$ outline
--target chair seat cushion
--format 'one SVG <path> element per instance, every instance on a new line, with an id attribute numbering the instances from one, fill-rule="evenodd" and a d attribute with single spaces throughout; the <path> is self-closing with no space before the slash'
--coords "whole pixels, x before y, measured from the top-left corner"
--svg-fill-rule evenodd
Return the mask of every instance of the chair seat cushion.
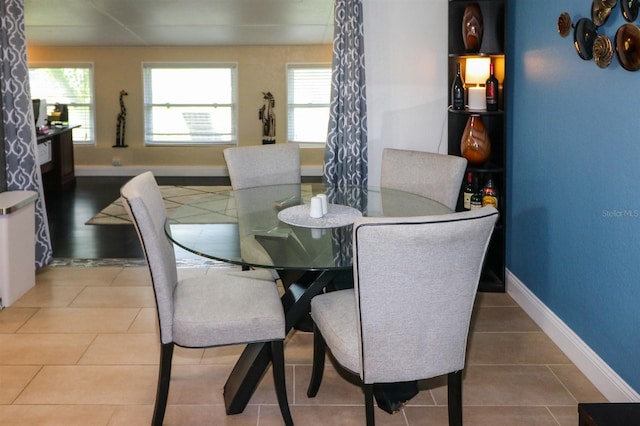
<path id="1" fill-rule="evenodd" d="M 219 270 L 208 272 L 206 276 L 186 279 L 179 281 L 174 293 L 173 339 L 176 344 L 187 347 L 203 347 L 216 346 L 285 339 L 285 324 L 284 313 L 276 285 L 272 279 L 268 279 L 264 271 L 249 271 L 245 273 Z"/>
<path id="2" fill-rule="evenodd" d="M 361 363 L 358 343 L 359 339 L 357 330 L 355 293 L 353 289 L 328 292 L 328 293 L 316 296 L 311 300 L 311 315 L 315 324 L 319 329 L 333 355 L 340 364 L 347 369 L 359 375 L 361 374 Z"/>

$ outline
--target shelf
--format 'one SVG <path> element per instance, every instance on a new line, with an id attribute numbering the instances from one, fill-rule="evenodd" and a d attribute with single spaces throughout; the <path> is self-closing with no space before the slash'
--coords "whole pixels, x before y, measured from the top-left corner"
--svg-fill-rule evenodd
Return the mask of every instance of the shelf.
<path id="1" fill-rule="evenodd" d="M 449 34 L 448 39 L 448 81 L 450 90 L 456 75 L 458 64 L 464 80 L 468 58 L 477 57 L 490 58 L 495 75 L 499 82 L 499 97 L 498 110 L 494 111 L 465 109 L 456 111 L 448 103 L 448 154 L 461 156 L 460 145 L 463 133 L 470 116 L 477 115 L 481 117 L 491 144 L 491 153 L 488 160 L 482 165 L 467 165 L 467 172 L 471 172 L 481 182 L 491 176 L 499 194 L 498 208 L 500 215 L 489 244 L 479 286 L 479 291 L 488 292 L 505 292 L 505 238 L 509 224 L 506 217 L 507 205 L 506 195 L 508 178 L 506 164 L 507 134 L 506 130 L 507 114 L 504 108 L 508 95 L 505 91 L 506 71 L 506 23 L 508 0 L 474 0 L 479 6 L 482 14 L 483 32 L 482 41 L 478 52 L 466 51 L 462 31 L 462 23 L 466 7 L 473 1 L 467 0 L 449 0 L 448 11 Z M 462 187 L 456 210 L 463 209 Z"/>
<path id="2" fill-rule="evenodd" d="M 484 116 L 493 115 L 503 115 L 504 111 L 500 109 L 500 110 L 495 111 L 483 110 L 471 110 L 467 108 L 463 110 L 456 110 L 451 107 L 450 105 L 448 109 L 450 113 L 467 115 L 476 114 Z"/>

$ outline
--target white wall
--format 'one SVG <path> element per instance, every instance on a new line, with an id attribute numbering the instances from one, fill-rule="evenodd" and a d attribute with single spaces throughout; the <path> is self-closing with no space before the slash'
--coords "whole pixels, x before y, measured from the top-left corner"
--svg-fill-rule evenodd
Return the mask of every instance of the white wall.
<path id="1" fill-rule="evenodd" d="M 449 90 L 447 77 L 448 51 L 448 0 L 363 0 L 368 119 L 369 185 L 379 186 L 382 149 L 386 147 L 391 147 L 443 153 L 447 152 L 446 123 Z"/>

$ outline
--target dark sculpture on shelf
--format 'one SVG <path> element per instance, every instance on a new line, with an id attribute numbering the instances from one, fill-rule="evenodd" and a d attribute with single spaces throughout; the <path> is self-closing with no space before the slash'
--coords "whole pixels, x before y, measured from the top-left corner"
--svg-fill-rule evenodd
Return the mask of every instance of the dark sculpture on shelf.
<path id="1" fill-rule="evenodd" d="M 274 96 L 269 92 L 263 92 L 264 105 L 259 109 L 259 118 L 262 122 L 262 144 L 275 144 L 276 138 L 276 127 L 275 114 L 273 111 L 275 104 Z"/>
<path id="2" fill-rule="evenodd" d="M 128 147 L 125 143 L 125 137 L 126 115 L 126 109 L 123 97 L 129 95 L 125 90 L 121 90 L 119 96 L 120 112 L 118 115 L 117 120 L 116 143 L 113 147 Z"/>

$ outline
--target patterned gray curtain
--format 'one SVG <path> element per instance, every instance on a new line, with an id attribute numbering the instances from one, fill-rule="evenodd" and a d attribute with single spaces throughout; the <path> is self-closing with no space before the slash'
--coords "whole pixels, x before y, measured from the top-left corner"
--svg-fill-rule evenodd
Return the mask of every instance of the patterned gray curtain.
<path id="1" fill-rule="evenodd" d="M 329 126 L 327 144 L 325 152 L 323 180 L 333 185 L 351 185 L 366 186 L 368 181 L 367 122 L 364 46 L 362 0 L 335 0 L 335 7 L 332 82 Z"/>
<path id="2" fill-rule="evenodd" d="M 36 221 L 36 268 L 42 267 L 49 263 L 52 257 L 52 251 L 43 191 L 41 174 L 36 155 L 37 145 L 31 100 L 26 53 L 26 42 L 24 24 L 24 6 L 22 0 L 1 0 L 0 5 L 0 53 L 1 57 L 0 80 L 2 103 L 2 120 L 7 190 L 35 190 L 40 195 L 35 205 Z"/>

